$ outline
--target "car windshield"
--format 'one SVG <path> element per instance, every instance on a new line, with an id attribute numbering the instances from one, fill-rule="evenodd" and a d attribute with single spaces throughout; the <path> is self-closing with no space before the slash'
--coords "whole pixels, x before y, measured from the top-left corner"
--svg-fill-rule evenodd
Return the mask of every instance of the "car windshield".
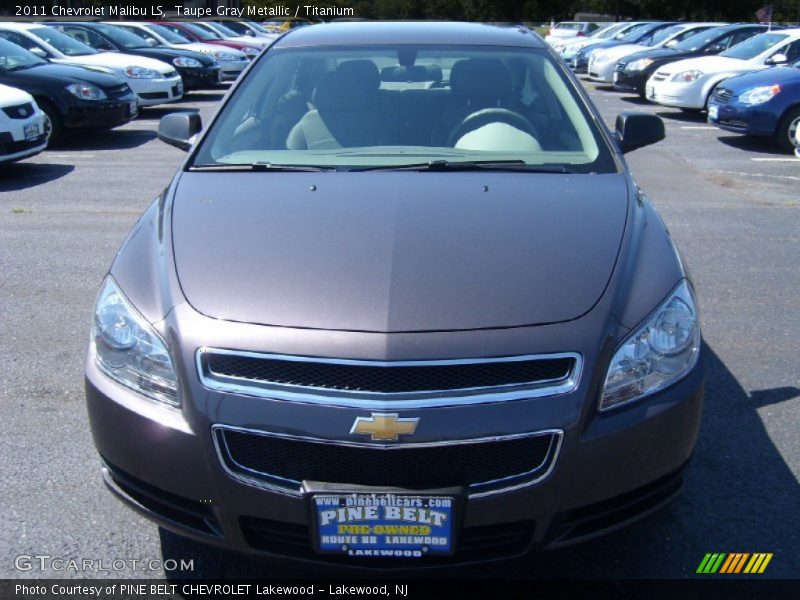
<path id="1" fill-rule="evenodd" d="M 207 23 L 207 25 L 211 27 L 218 33 L 223 36 L 228 37 L 237 37 L 239 34 L 228 27 L 227 26 L 217 22 Z"/>
<path id="2" fill-rule="evenodd" d="M 667 27 L 655 33 L 650 44 L 648 45 L 655 47 L 665 42 L 673 36 L 678 34 L 686 29 L 686 25 L 672 25 L 674 26 Z"/>
<path id="3" fill-rule="evenodd" d="M 7 71 L 14 71 L 32 67 L 37 65 L 46 64 L 46 61 L 36 56 L 25 49 L 12 43 L 0 38 L 0 70 Z"/>
<path id="4" fill-rule="evenodd" d="M 47 27 L 42 27 L 29 30 L 31 34 L 47 43 L 66 56 L 77 56 L 97 54 L 96 50 L 72 37 L 53 28 Z"/>
<path id="5" fill-rule="evenodd" d="M 752 59 L 779 43 L 785 40 L 788 36 L 783 34 L 775 33 L 764 33 L 755 36 L 744 41 L 721 53 L 720 56 L 746 60 Z"/>
<path id="6" fill-rule="evenodd" d="M 652 29 L 652 24 L 646 23 L 639 24 L 626 31 L 615 36 L 615 39 L 627 43 L 634 43 L 645 34 Z"/>
<path id="7" fill-rule="evenodd" d="M 205 27 L 197 25 L 193 23 L 184 22 L 183 24 L 188 30 L 199 38 L 204 41 L 211 41 L 218 40 L 222 39 L 220 35 Z"/>
<path id="8" fill-rule="evenodd" d="M 148 47 L 141 37 L 120 28 L 113 26 L 99 24 L 95 26 L 97 30 L 116 44 L 121 47 L 127 49 L 136 49 Z"/>
<path id="9" fill-rule="evenodd" d="M 173 31 L 170 29 L 161 25 L 153 24 L 148 24 L 147 29 L 151 30 L 164 39 L 170 44 L 183 45 L 191 43 L 189 39 L 178 33 Z M 144 33 L 145 37 L 148 34 Z"/>
<path id="10" fill-rule="evenodd" d="M 560 22 L 555 27 L 556 29 L 567 30 L 580 30 L 584 24 L 576 22 Z"/>
<path id="11" fill-rule="evenodd" d="M 592 33 L 589 37 L 604 39 L 610 38 L 614 35 L 622 30 L 625 26 L 625 24 L 617 23 L 598 30 Z"/>
<path id="12" fill-rule="evenodd" d="M 257 23 L 252 21 L 248 21 L 247 24 L 252 28 L 262 33 L 270 33 L 268 30 Z"/>
<path id="13" fill-rule="evenodd" d="M 556 168 L 583 173 L 617 171 L 610 150 L 581 96 L 558 62 L 542 49 L 467 46 L 371 46 L 274 49 L 255 65 L 216 119 L 194 156 L 193 167 L 245 166 L 362 169 L 482 163 L 481 168 L 492 168 L 486 162 L 514 170 Z"/>
<path id="14" fill-rule="evenodd" d="M 684 52 L 696 52 L 704 48 L 724 36 L 729 30 L 722 30 L 712 29 L 697 33 L 683 40 L 671 48 L 674 50 Z"/>

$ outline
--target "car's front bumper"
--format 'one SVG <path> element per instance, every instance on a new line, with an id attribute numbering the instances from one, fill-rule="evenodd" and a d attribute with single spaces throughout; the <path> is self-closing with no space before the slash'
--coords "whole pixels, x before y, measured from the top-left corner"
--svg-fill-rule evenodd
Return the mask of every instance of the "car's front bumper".
<path id="1" fill-rule="evenodd" d="M 616 59 L 607 61 L 595 60 L 590 62 L 588 70 L 589 79 L 602 83 L 612 83 Z"/>
<path id="2" fill-rule="evenodd" d="M 140 106 L 146 107 L 166 103 L 178 101 L 182 98 L 184 90 L 183 82 L 178 74 L 173 77 L 156 79 L 139 79 L 129 78 L 125 80 L 137 96 Z"/>
<path id="3" fill-rule="evenodd" d="M 780 111 L 769 110 L 769 101 L 761 105 L 751 106 L 744 105 L 735 100 L 722 104 L 712 99 L 709 103 L 708 122 L 724 130 L 747 135 L 773 137 L 778 126 Z"/>
<path id="4" fill-rule="evenodd" d="M 97 101 L 89 101 L 70 97 L 63 113 L 64 126 L 73 129 L 103 129 L 115 127 L 133 120 L 138 114 L 138 98 L 129 92 L 127 96 Z"/>
<path id="5" fill-rule="evenodd" d="M 213 88 L 222 82 L 222 73 L 220 67 L 216 65 L 210 67 L 188 68 L 178 68 L 178 71 L 183 81 L 185 90 L 196 89 Z"/>
<path id="6" fill-rule="evenodd" d="M 10 119 L 0 112 L 0 164 L 19 160 L 33 156 L 41 152 L 47 147 L 48 135 L 45 115 L 38 110 L 26 119 Z"/>
<path id="7" fill-rule="evenodd" d="M 656 81 L 654 76 L 647 80 L 645 94 L 647 99 L 665 106 L 700 110 L 706 107 L 707 93 L 705 89 L 706 81 L 702 78 L 691 83 L 675 82 L 668 79 Z"/>
<path id="8" fill-rule="evenodd" d="M 614 89 L 618 91 L 633 93 L 644 96 L 646 83 L 651 74 L 644 72 L 639 72 L 631 73 L 624 71 L 614 71 L 613 80 Z"/>
<path id="9" fill-rule="evenodd" d="M 497 541 L 485 552 L 466 547 L 445 562 L 456 563 L 509 558 L 536 548 L 561 546 L 602 535 L 654 511 L 674 498 L 680 490 L 682 472 L 691 456 L 698 430 L 702 400 L 702 368 L 698 365 L 686 378 L 658 394 L 607 413 L 598 413 L 595 405 L 604 374 L 588 363 L 574 392 L 558 396 L 441 408 L 423 408 L 399 412 L 420 418 L 426 425 L 421 441 L 457 441 L 493 436 L 555 430 L 564 432 L 559 451 L 547 475 L 536 483 L 497 493 L 467 498 L 462 530 L 465 545 L 476 534 Z M 363 409 L 248 397 L 206 389 L 191 382 L 183 411 L 161 407 L 103 375 L 90 358 L 86 372 L 86 395 L 95 444 L 105 463 L 107 484 L 122 500 L 166 528 L 191 537 L 239 551 L 325 562 L 329 558 L 315 553 L 312 547 L 309 503 L 305 497 L 251 484 L 230 475 L 222 464 L 213 439 L 212 427 L 219 424 L 317 439 L 346 440 L 356 417 L 370 414 Z M 197 378 L 191 358 L 183 361 L 183 379 Z M 381 562 L 370 566 L 385 567 L 390 564 Z M 424 561 L 405 566 L 426 566 Z"/>

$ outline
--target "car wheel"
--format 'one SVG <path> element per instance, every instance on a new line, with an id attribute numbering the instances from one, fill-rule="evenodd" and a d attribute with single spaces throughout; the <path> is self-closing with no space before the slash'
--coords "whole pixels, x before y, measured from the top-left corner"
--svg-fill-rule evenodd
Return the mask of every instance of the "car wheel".
<path id="1" fill-rule="evenodd" d="M 794 151 L 797 147 L 796 137 L 798 129 L 800 126 L 800 106 L 796 106 L 788 111 L 781 120 L 775 135 L 775 140 L 778 146 L 783 150 L 790 153 Z"/>
<path id="2" fill-rule="evenodd" d="M 37 103 L 46 116 L 47 125 L 50 131 L 49 143 L 59 142 L 63 138 L 64 130 L 63 122 L 59 112 L 53 104 L 46 100 L 37 99 Z"/>

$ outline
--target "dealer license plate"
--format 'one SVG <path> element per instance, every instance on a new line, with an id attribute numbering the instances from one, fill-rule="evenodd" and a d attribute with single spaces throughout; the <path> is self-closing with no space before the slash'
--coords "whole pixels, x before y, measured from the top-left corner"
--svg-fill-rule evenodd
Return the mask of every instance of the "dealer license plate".
<path id="1" fill-rule="evenodd" d="M 24 126 L 24 135 L 26 141 L 31 141 L 35 139 L 41 135 L 38 123 L 32 123 Z"/>
<path id="2" fill-rule="evenodd" d="M 405 557 L 412 558 L 448 555 L 454 551 L 453 527 L 455 498 L 446 496 L 415 496 L 386 493 L 365 493 L 337 494 L 319 493 L 312 496 L 313 517 L 315 521 L 315 544 L 319 552 L 343 554 L 356 557 Z"/>
<path id="3" fill-rule="evenodd" d="M 136 115 L 138 112 L 138 103 L 136 100 L 129 102 L 129 115 Z"/>
<path id="4" fill-rule="evenodd" d="M 616 70 L 613 74 L 613 82 L 616 83 L 618 82 L 619 78 L 619 72 L 616 72 Z"/>
<path id="5" fill-rule="evenodd" d="M 655 97 L 654 87 L 651 85 L 646 85 L 645 93 L 647 98 L 652 99 L 656 98 Z"/>
<path id="6" fill-rule="evenodd" d="M 714 120 L 718 119 L 718 106 L 713 106 L 713 105 L 708 107 L 708 118 Z"/>

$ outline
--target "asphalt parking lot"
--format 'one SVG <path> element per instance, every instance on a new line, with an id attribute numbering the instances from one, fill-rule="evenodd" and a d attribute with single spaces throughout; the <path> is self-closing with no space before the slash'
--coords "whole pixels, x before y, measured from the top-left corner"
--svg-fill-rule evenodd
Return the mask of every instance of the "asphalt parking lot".
<path id="1" fill-rule="evenodd" d="M 769 145 L 717 130 L 698 118 L 587 86 L 609 125 L 621 110 L 644 110 L 665 117 L 667 140 L 629 155 L 631 169 L 664 217 L 697 283 L 706 348 L 706 400 L 699 442 L 682 498 L 670 508 L 610 537 L 573 548 L 534 556 L 526 561 L 450 572 L 454 575 L 533 577 L 690 578 L 706 552 L 774 552 L 774 557 L 763 577 L 800 577 L 800 359 L 797 354 L 800 331 L 800 162 Z M 82 366 L 93 302 L 103 275 L 136 218 L 168 182 L 184 154 L 158 141 L 155 132 L 160 116 L 183 107 L 197 108 L 205 118 L 214 110 L 222 92 L 193 93 L 180 105 L 144 110 L 139 119 L 114 131 L 88 134 L 0 172 L 0 397 L 2 401 L 0 471 L 0 540 L 0 578 L 77 576 L 52 570 L 17 570 L 14 559 L 20 555 L 46 555 L 63 559 L 151 560 L 165 558 L 194 559 L 193 577 L 259 577 L 325 575 L 325 571 L 257 561 L 201 547 L 167 534 L 123 506 L 104 489 L 84 407 Z M 163 577 L 163 570 L 88 571 L 81 576 Z"/>

